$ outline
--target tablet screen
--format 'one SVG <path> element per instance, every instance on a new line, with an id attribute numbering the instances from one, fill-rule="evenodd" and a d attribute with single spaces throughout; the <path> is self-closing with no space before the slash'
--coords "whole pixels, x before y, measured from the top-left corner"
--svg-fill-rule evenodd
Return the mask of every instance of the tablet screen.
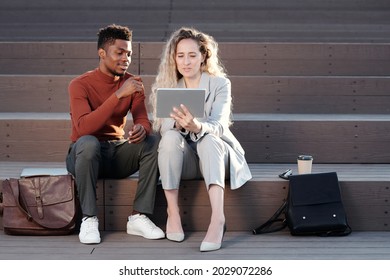
<path id="1" fill-rule="evenodd" d="M 156 114 L 158 118 L 170 118 L 170 114 L 173 110 L 173 106 L 174 107 L 180 108 L 180 103 L 186 106 L 194 117 L 204 117 L 204 109 L 205 97 L 206 89 L 173 88 L 157 88 L 156 107 Z"/>

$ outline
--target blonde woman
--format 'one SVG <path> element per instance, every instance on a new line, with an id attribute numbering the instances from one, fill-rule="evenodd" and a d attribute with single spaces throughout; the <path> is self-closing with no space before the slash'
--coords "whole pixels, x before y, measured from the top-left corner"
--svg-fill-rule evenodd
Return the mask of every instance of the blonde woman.
<path id="1" fill-rule="evenodd" d="M 231 122 L 231 84 L 218 57 L 218 45 L 212 37 L 195 29 L 183 27 L 173 33 L 167 43 L 163 52 L 157 76 L 152 88 L 151 101 L 155 109 L 156 92 L 158 88 L 206 88 L 204 118 L 195 118 L 184 105 L 172 109 L 171 118 L 161 119 L 154 118 L 154 129 L 162 134 L 158 150 L 158 163 L 162 184 L 167 202 L 167 214 L 166 235 L 169 240 L 179 242 L 183 241 L 185 237 L 181 222 L 178 196 L 180 180 L 203 178 L 208 192 L 212 211 L 210 222 L 206 235 L 200 246 L 200 251 L 211 251 L 220 249 L 225 230 L 224 197 L 225 179 L 230 177 L 230 185 L 232 189 L 239 188 L 252 177 L 244 156 L 244 150 L 229 129 Z"/>

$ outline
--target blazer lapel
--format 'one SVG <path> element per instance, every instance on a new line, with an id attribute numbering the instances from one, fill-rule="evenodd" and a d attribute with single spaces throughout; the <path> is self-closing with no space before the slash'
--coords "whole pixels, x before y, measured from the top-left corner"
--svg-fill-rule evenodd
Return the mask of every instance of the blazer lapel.
<path id="1" fill-rule="evenodd" d="M 206 104 L 209 98 L 211 93 L 210 90 L 210 77 L 208 73 L 204 72 L 203 72 L 201 76 L 200 82 L 199 84 L 199 88 L 203 88 L 206 89 L 205 102 Z"/>

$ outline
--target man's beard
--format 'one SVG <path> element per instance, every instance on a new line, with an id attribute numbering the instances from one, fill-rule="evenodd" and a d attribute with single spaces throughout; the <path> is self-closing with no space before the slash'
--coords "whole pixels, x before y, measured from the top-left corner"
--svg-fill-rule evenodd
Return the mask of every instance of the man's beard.
<path id="1" fill-rule="evenodd" d="M 126 71 L 125 71 L 121 73 L 119 73 L 114 70 L 109 69 L 110 73 L 114 75 L 115 76 L 123 77 L 125 75 Z"/>

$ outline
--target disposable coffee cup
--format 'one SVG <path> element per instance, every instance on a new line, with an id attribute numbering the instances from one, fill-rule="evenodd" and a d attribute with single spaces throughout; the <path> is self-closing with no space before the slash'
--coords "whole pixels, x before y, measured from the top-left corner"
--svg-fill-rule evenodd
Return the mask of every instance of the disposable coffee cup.
<path id="1" fill-rule="evenodd" d="M 301 155 L 297 157 L 298 170 L 298 174 L 307 174 L 311 173 L 312 169 L 312 167 L 313 157 L 309 155 Z"/>

